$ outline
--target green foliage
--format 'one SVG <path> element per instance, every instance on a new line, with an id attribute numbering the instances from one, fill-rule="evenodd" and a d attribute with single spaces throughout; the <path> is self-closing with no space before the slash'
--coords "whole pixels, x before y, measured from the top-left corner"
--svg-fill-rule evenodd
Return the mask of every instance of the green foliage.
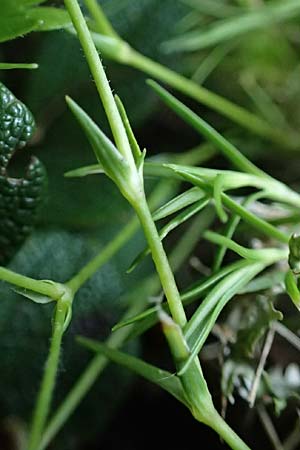
<path id="1" fill-rule="evenodd" d="M 262 148 L 265 144 L 259 138 L 239 141 L 240 131 L 227 127 L 224 135 L 202 117 L 206 111 L 180 101 L 154 82 L 148 82 L 166 105 L 207 141 L 202 159 L 190 154 L 146 160 L 139 144 L 145 136 L 133 132 L 156 110 L 152 107 L 158 103 L 140 77 L 116 64 L 109 65 L 110 77 L 124 104 L 112 92 L 93 42 L 103 51 L 103 56 L 146 72 L 267 139 L 290 148 L 295 148 L 294 133 L 279 106 L 276 83 L 294 68 L 291 34 L 282 37 L 276 51 L 270 37 L 278 22 L 288 21 L 298 15 L 299 3 L 294 0 L 249 8 L 223 1 L 183 2 L 151 0 L 107 0 L 86 24 L 77 0 L 64 0 L 74 26 L 65 10 L 47 6 L 36 0 L 4 0 L 0 40 L 12 39 L 31 30 L 43 31 L 67 27 L 73 36 L 54 34 L 37 38 L 37 61 L 42 69 L 28 75 L 27 98 L 38 118 L 38 132 L 34 141 L 43 148 L 42 157 L 49 171 L 49 195 L 37 231 L 29 238 L 8 269 L 0 268 L 0 277 L 13 286 L 1 285 L 0 349 L 2 354 L 0 408 L 4 416 L 13 411 L 27 421 L 38 385 L 42 379 L 31 426 L 28 450 L 44 450 L 83 399 L 83 404 L 63 433 L 61 441 L 54 441 L 55 448 L 74 449 L 80 440 L 102 429 L 130 385 L 130 377 L 127 372 L 110 369 L 98 385 L 86 395 L 108 362 L 112 361 L 157 384 L 190 409 L 193 417 L 214 429 L 231 448 L 239 450 L 249 449 L 216 411 L 204 374 L 209 370 L 201 356 L 209 354 L 211 346 L 221 364 L 223 397 L 232 402 L 237 393 L 251 404 L 265 405 L 272 400 L 277 412 L 299 396 L 299 373 L 273 357 L 266 361 L 276 332 L 280 333 L 281 309 L 287 319 L 292 307 L 284 295 L 284 286 L 295 305 L 299 307 L 298 252 L 299 193 L 249 160 L 239 149 Z M 0 239 L 19 236 L 7 219 L 17 222 L 16 207 L 29 200 L 24 190 L 43 178 L 36 164 L 23 179 L 11 179 L 6 169 L 15 149 L 24 145 L 34 128 L 32 116 L 4 87 L 2 93 L 4 119 L 1 130 L 2 171 L 0 181 L 7 196 Z M 163 370 L 137 357 L 138 344 L 132 339 L 160 321 L 177 373 Z M 158 52 L 158 42 L 165 40 L 175 31 L 191 33 L 176 40 L 183 43 L 198 42 L 181 72 L 194 72 L 194 82 L 136 52 L 123 38 L 144 53 L 176 67 L 176 56 L 169 59 Z M 150 211 L 144 191 L 143 168 L 147 190 L 160 178 L 167 178 L 170 184 L 158 192 L 160 199 L 181 181 L 192 184 L 157 209 Z M 226 100 L 232 77 L 226 76 L 226 63 L 231 60 L 230 73 L 240 73 L 240 85 L 263 119 Z M 175 152 L 186 141 L 179 121 L 163 112 L 153 118 L 158 123 L 161 118 L 178 134 L 166 146 Z M 64 94 L 70 94 L 83 108 L 68 97 L 68 105 L 90 141 L 99 163 L 91 166 L 92 158 L 82 134 L 63 105 Z M 99 110 L 99 101 L 74 36 L 77 31 L 108 119 Z M 147 264 L 139 265 L 130 276 L 124 272 L 133 259 L 135 266 L 150 251 L 156 270 L 155 277 Z M 128 243 L 138 226 L 136 218 L 127 225 L 132 212 L 119 193 L 130 201 L 144 231 L 146 244 L 139 233 Z M 197 85 L 197 80 L 212 82 L 215 68 L 228 83 L 216 83 L 212 92 Z M 174 277 L 173 263 L 186 258 L 197 241 L 190 263 Z M 289 49 L 288 63 L 270 79 L 271 68 Z M 79 333 L 79 342 L 96 353 L 90 363 L 87 353 L 74 343 Z M 287 329 L 283 336 L 299 349 L 299 338 Z M 156 298 L 154 306 L 147 307 L 149 295 L 158 294 L 161 288 L 164 294 Z M 193 235 L 184 233 L 190 219 L 195 216 Z M 246 58 L 233 58 L 244 50 L 249 49 L 249 68 Z M 254 49 L 261 36 L 267 34 L 256 57 Z M 84 14 L 91 13 L 98 3 L 90 0 Z M 198 164 L 217 154 L 209 168 Z M 57 48 L 61 49 L 63 57 L 58 71 Z M 161 146 L 161 137 L 154 135 L 152 144 Z M 58 410 L 48 418 L 54 391 L 53 406 Z M 189 9 L 183 3 L 193 8 L 192 13 L 182 19 L 182 14 Z M 103 417 L 98 424 L 95 420 L 95 396 L 97 401 L 97 417 Z M 23 67 L 2 63 L 0 68 Z M 46 357 L 52 319 L 52 336 Z M 245 32 L 248 39 L 235 42 Z M 218 129 L 225 125 L 214 117 Z M 162 243 L 171 254 L 170 263 Z M 203 48 L 214 46 L 212 53 Z M 159 220 L 162 224 L 158 232 L 156 224 Z M 122 224 L 127 226 L 116 236 Z M 205 30 L 199 33 L 199 22 Z"/>
<path id="2" fill-rule="evenodd" d="M 20 101 L 0 82 L 0 206 L 1 214 L 0 227 L 1 241 L 0 262 L 2 265 L 7 263 L 32 230 L 37 217 L 37 213 L 45 193 L 46 177 L 46 172 L 44 166 L 36 157 L 32 157 L 25 174 L 22 178 L 13 178 L 9 176 L 8 169 L 8 165 L 12 158 L 16 150 L 20 149 L 25 146 L 32 136 L 35 130 L 35 124 L 33 116 L 27 107 Z"/>
<path id="3" fill-rule="evenodd" d="M 12 413 L 29 420 L 37 385 L 31 380 L 39 380 L 42 374 L 51 328 L 52 305 L 39 305 L 21 297 L 11 289 L 2 285 L 1 292 L 0 346 L 2 357 L 0 380 L 2 386 L 0 395 L 1 417 Z M 55 397 L 55 404 L 60 403 L 87 363 L 89 358 L 84 350 L 74 344 L 74 336 L 80 333 L 95 338 L 105 338 L 108 334 L 111 326 L 120 316 L 127 306 L 118 299 L 129 286 L 127 276 L 121 276 L 122 259 L 116 259 L 108 264 L 91 279 L 80 292 L 73 307 L 72 322 L 64 338 L 63 351 L 58 378 L 58 387 Z M 52 231 L 48 230 L 35 232 L 27 241 L 22 250 L 14 259 L 9 268 L 28 275 L 39 278 L 47 278 L 64 281 L 74 275 L 95 253 L 95 248 L 102 246 L 101 238 L 81 233 L 72 233 L 57 229 Z M 66 448 L 68 440 L 75 440 L 74 423 L 79 425 L 77 438 L 83 439 L 83 431 L 88 423 L 87 438 L 93 430 L 98 432 L 103 427 L 123 395 L 131 378 L 127 374 L 114 369 L 108 371 L 103 380 L 90 394 L 84 404 L 83 409 L 74 419 L 68 438 L 64 434 L 65 444 L 60 448 Z M 98 411 L 103 420 L 96 421 L 92 427 L 94 412 L 94 397 L 102 398 Z M 130 348 L 136 352 L 137 345 L 132 343 Z M 86 419 L 82 422 L 83 413 Z M 21 363 L 22 371 L 18 370 Z M 131 285 L 135 283 L 132 278 Z"/>
<path id="4" fill-rule="evenodd" d="M 39 1 L 8 0 L 3 0 L 1 4 L 0 30 L 0 42 L 11 40 L 28 33 L 32 31 L 48 31 L 62 28 L 70 25 L 70 20 L 68 14 L 64 11 L 57 8 L 49 7 L 38 7 L 39 4 L 43 3 L 43 0 Z"/>

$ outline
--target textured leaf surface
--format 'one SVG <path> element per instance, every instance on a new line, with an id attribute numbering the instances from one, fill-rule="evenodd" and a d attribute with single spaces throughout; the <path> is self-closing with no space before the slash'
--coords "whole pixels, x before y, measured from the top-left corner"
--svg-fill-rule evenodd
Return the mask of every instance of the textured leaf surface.
<path id="1" fill-rule="evenodd" d="M 0 82 L 0 264 L 6 264 L 31 231 L 36 220 L 38 210 L 45 192 L 46 174 L 44 167 L 40 161 L 36 158 L 32 157 L 24 177 L 20 178 L 13 178 L 8 175 L 8 165 L 16 150 L 24 147 L 32 135 L 35 129 L 35 124 L 33 116 L 26 106 L 20 101 Z"/>
<path id="2" fill-rule="evenodd" d="M 16 415 L 28 419 L 31 411 L 48 350 L 53 304 L 38 305 L 25 299 L 1 282 L 0 287 L 0 350 L 2 355 L 0 377 L 1 391 L 0 395 L 1 415 Z M 109 334 L 112 324 L 119 319 L 126 306 L 124 302 L 120 302 L 121 295 L 135 282 L 136 278 L 126 276 L 122 270 L 125 266 L 123 260 L 127 250 L 121 255 L 105 265 L 79 292 L 75 299 L 73 307 L 73 318 L 64 338 L 62 355 L 55 398 L 55 405 L 61 400 L 85 367 L 90 358 L 86 351 L 74 343 L 75 335 L 82 334 L 92 338 L 103 339 Z M 64 282 L 77 272 L 101 247 L 101 234 L 97 238 L 86 233 L 72 233 L 60 230 L 35 232 L 27 241 L 9 267 L 24 274 L 42 279 L 53 279 Z M 87 397 L 73 418 L 71 425 L 71 434 L 62 434 L 62 449 L 69 448 L 65 439 L 67 435 L 75 440 L 74 429 L 80 429 L 81 439 L 86 432 L 89 438 L 92 431 L 91 422 L 100 431 L 112 413 L 114 408 L 126 392 L 126 388 L 131 377 L 128 372 L 115 367 L 106 371 L 102 379 Z M 137 343 L 129 345 L 126 351 L 136 351 Z M 95 421 L 95 398 L 100 399 L 97 403 L 97 421 Z"/>

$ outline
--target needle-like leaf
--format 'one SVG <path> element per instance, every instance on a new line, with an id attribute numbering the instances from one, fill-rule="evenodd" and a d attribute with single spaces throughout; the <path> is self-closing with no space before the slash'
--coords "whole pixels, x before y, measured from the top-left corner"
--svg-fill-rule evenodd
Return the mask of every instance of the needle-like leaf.
<path id="1" fill-rule="evenodd" d="M 152 382 L 158 385 L 169 393 L 186 406 L 188 405 L 181 383 L 177 376 L 167 371 L 158 368 L 141 360 L 141 359 L 135 357 L 118 350 L 113 349 L 108 346 L 97 341 L 78 336 L 77 340 L 80 344 L 97 353 L 101 353 L 112 361 L 125 367 Z"/>
<path id="2" fill-rule="evenodd" d="M 107 176 L 109 176 L 119 187 L 123 192 L 126 187 L 126 182 L 130 176 L 129 173 L 130 170 L 127 162 L 121 154 L 107 137 L 96 124 L 80 106 L 74 101 L 70 97 L 66 97 L 67 103 L 75 117 L 78 121 L 86 135 L 90 143 L 99 162 L 102 166 Z"/>
<path id="3" fill-rule="evenodd" d="M 265 264 L 261 262 L 253 263 L 241 269 L 235 271 L 227 276 L 216 286 L 212 290 L 196 311 L 186 326 L 184 334 L 190 348 L 190 355 L 186 362 L 181 369 L 178 375 L 182 375 L 188 368 L 201 349 L 222 310 L 228 302 L 230 300 L 260 272 L 265 268 Z"/>

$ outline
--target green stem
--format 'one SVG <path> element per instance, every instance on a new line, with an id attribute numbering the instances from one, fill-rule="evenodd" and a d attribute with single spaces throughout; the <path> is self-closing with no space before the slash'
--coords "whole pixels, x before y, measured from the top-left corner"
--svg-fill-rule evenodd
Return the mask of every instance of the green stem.
<path id="1" fill-rule="evenodd" d="M 101 32 L 105 35 L 112 38 L 109 42 L 102 39 L 101 35 L 93 33 L 93 37 L 95 44 L 100 51 L 104 51 L 106 56 L 121 63 L 135 68 L 159 80 L 164 82 L 190 97 L 219 112 L 230 119 L 262 137 L 267 138 L 276 143 L 291 148 L 295 148 L 295 136 L 291 136 L 276 129 L 263 119 L 251 113 L 245 109 L 218 95 L 204 88 L 195 82 L 177 73 L 163 65 L 158 63 L 138 52 L 120 38 L 105 15 L 100 5 L 94 0 L 85 0 L 90 11 Z"/>
<path id="2" fill-rule="evenodd" d="M 233 212 L 239 215 L 244 221 L 248 223 L 255 228 L 260 232 L 264 233 L 266 236 L 274 238 L 287 245 L 289 241 L 289 236 L 284 233 L 272 225 L 257 216 L 249 211 L 226 194 L 222 193 L 222 201 L 224 205 Z"/>
<path id="3" fill-rule="evenodd" d="M 99 33 L 116 38 L 120 38 L 116 32 L 107 18 L 104 13 L 101 6 L 100 5 L 97 1 L 98 0 L 84 0 L 87 7 L 91 15 L 94 19 Z"/>
<path id="4" fill-rule="evenodd" d="M 111 39 L 96 33 L 92 33 L 93 39 L 97 48 L 104 53 L 105 56 L 120 63 L 137 69 L 165 83 L 186 95 L 220 113 L 234 122 L 262 137 L 269 139 L 278 145 L 283 145 L 290 149 L 295 149 L 295 138 L 285 132 L 280 131 L 271 126 L 268 122 L 243 108 L 199 85 L 195 82 L 161 64 L 156 62 L 133 49 L 126 42 L 111 38 Z"/>
<path id="5" fill-rule="evenodd" d="M 71 291 L 75 294 L 84 283 L 102 266 L 132 237 L 139 227 L 139 223 L 137 218 L 133 218 L 121 231 L 115 238 L 106 245 L 100 253 L 99 253 L 88 263 L 70 280 L 66 284 Z"/>
<path id="6" fill-rule="evenodd" d="M 162 287 L 169 305 L 170 311 L 175 322 L 182 327 L 186 324 L 187 321 L 185 313 L 174 277 L 173 273 L 170 267 L 169 262 L 160 239 L 159 235 L 153 220 L 145 197 L 143 197 L 134 205 L 133 205 L 143 228 L 159 277 L 161 281 Z"/>
<path id="7" fill-rule="evenodd" d="M 106 366 L 108 362 L 106 357 L 103 355 L 97 355 L 92 360 L 86 369 L 79 378 L 73 388 L 67 396 L 55 415 L 48 425 L 43 435 L 41 443 L 37 450 L 43 450 L 46 448 L 58 431 L 67 420 L 76 408 L 81 399 L 86 395 L 89 389 L 95 382 L 99 375 Z M 107 341 L 108 345 L 113 348 L 118 348 L 126 339 L 130 333 L 131 327 L 121 329 L 111 335 Z M 129 310 L 126 315 L 135 314 L 140 312 L 142 303 L 136 301 Z"/>
<path id="8" fill-rule="evenodd" d="M 124 127 L 118 110 L 108 81 L 99 56 L 87 25 L 77 1 L 78 0 L 65 0 L 65 4 L 71 18 L 79 39 L 92 74 L 104 108 L 115 140 L 116 145 L 119 150 L 126 158 L 129 164 L 135 167 L 134 162 L 126 132 Z"/>
<path id="9" fill-rule="evenodd" d="M 245 443 L 232 429 L 220 415 L 216 411 L 211 420 L 210 425 L 228 445 L 231 449 L 236 450 L 251 450 Z"/>
<path id="10" fill-rule="evenodd" d="M 36 292 L 49 297 L 55 300 L 57 300 L 63 295 L 64 291 L 64 286 L 59 283 L 49 283 L 43 280 L 36 280 L 31 278 L 14 272 L 10 270 L 0 266 L 0 279 L 16 286 Z"/>
<path id="11" fill-rule="evenodd" d="M 139 222 L 136 216 L 116 235 L 116 237 L 111 241 L 90 261 L 71 279 L 65 285 L 75 294 L 84 283 L 102 266 L 122 247 L 131 239 L 139 227 Z M 177 181 L 169 181 L 166 183 L 164 179 L 158 184 L 150 195 L 149 202 L 150 207 L 155 209 L 165 201 L 173 194 L 178 183 Z M 188 160 L 189 152 L 181 158 L 186 157 Z"/>
<path id="12" fill-rule="evenodd" d="M 191 411 L 193 415 L 199 422 L 204 423 L 215 430 L 233 450 L 249 450 L 249 448 L 230 427 L 226 423 L 218 413 L 215 408 L 205 380 L 202 371 L 198 358 L 195 357 L 186 371 L 180 377 L 189 405 Z M 185 362 L 190 356 L 190 352 L 181 330 L 172 320 L 172 319 L 163 312 L 160 315 L 163 330 L 168 342 L 175 361 L 178 373 Z"/>
<path id="13" fill-rule="evenodd" d="M 276 133 L 276 140 L 280 137 L 268 123 L 243 108 L 216 94 L 206 89 L 189 79 L 156 62 L 132 49 L 129 55 L 129 65 L 138 69 L 159 80 L 167 83 L 167 84 L 203 104 L 221 113 L 226 117 L 261 136 L 273 139 Z"/>
<path id="14" fill-rule="evenodd" d="M 43 435 L 42 442 L 38 450 L 44 450 L 70 417 L 97 379 L 108 363 L 107 357 L 100 354 L 95 356 L 86 368 L 74 386 L 68 394 L 47 426 Z M 188 230 L 182 237 L 170 255 L 170 261 L 172 268 L 176 271 L 189 254 L 198 239 L 197 231 L 201 228 L 202 218 L 200 224 L 198 217 Z M 160 287 L 158 278 L 155 276 L 149 278 L 146 283 L 142 282 L 142 287 L 135 293 L 130 294 L 130 302 L 131 306 L 126 313 L 123 319 L 124 320 L 142 312 L 145 308 L 147 304 L 147 299 L 149 295 L 155 295 L 158 291 Z M 130 325 L 116 331 L 108 338 L 107 343 L 111 348 L 119 348 L 131 334 L 133 326 Z M 136 297 L 137 301 L 133 301 L 132 297 Z"/>
<path id="15" fill-rule="evenodd" d="M 58 366 L 62 339 L 64 331 L 65 320 L 69 306 L 69 298 L 62 297 L 57 303 L 53 326 L 53 331 L 51 343 L 43 377 L 33 417 L 31 430 L 29 438 L 28 450 L 38 450 L 43 431 L 49 411 L 53 392 L 55 384 L 56 375 Z"/>

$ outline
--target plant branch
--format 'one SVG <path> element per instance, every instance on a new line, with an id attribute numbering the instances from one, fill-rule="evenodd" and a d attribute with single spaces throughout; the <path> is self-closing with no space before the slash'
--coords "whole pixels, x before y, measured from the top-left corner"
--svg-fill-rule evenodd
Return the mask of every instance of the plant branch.
<path id="1" fill-rule="evenodd" d="M 273 127 L 263 119 L 253 114 L 242 107 L 235 104 L 219 95 L 214 93 L 199 85 L 192 80 L 147 57 L 133 49 L 124 41 L 105 36 L 98 33 L 92 33 L 93 39 L 98 50 L 102 51 L 104 56 L 117 62 L 135 68 L 156 79 L 165 83 L 200 103 L 218 112 L 244 128 L 264 138 L 272 141 L 278 145 L 283 145 L 287 148 L 292 149 L 296 149 L 296 141 L 295 137 L 284 130 L 284 133 Z"/>
<path id="2" fill-rule="evenodd" d="M 92 74 L 105 111 L 118 149 L 126 158 L 128 162 L 134 165 L 134 162 L 127 136 L 108 81 L 99 56 L 87 25 L 77 1 L 78 0 L 65 0 L 65 4 L 71 18 L 81 44 L 90 69 Z"/>
<path id="3" fill-rule="evenodd" d="M 95 21 L 97 28 L 98 32 L 105 35 L 110 36 L 114 38 L 119 38 L 118 34 L 116 32 L 108 19 L 105 15 L 99 3 L 95 0 L 84 0 L 85 3 L 91 15 Z"/>
<path id="4" fill-rule="evenodd" d="M 57 301 L 53 327 L 52 338 L 48 356 L 42 381 L 33 416 L 32 424 L 29 439 L 28 450 L 38 450 L 44 428 L 48 415 L 50 409 L 51 401 L 54 389 L 59 360 L 62 339 L 65 327 L 65 322 L 72 299 L 67 294 Z"/>
<path id="5" fill-rule="evenodd" d="M 169 305 L 170 311 L 175 322 L 182 327 L 186 324 L 186 316 L 184 310 L 172 270 L 171 270 L 170 265 L 163 247 L 157 230 L 153 220 L 145 197 L 134 205 L 133 205 L 138 216 L 146 237 L 160 280 Z"/>
<path id="6" fill-rule="evenodd" d="M 54 300 L 58 300 L 63 294 L 65 290 L 65 288 L 62 284 L 53 282 L 49 282 L 48 280 L 37 280 L 17 273 L 3 267 L 0 267 L 0 279 L 18 287 L 36 292 L 51 298 Z"/>
<path id="7" fill-rule="evenodd" d="M 44 450 L 70 417 L 107 365 L 109 360 L 103 355 L 99 354 L 93 358 L 66 397 L 53 416 L 45 430 L 39 450 Z M 203 220 L 199 221 L 198 217 L 183 235 L 173 250 L 170 256 L 170 263 L 175 272 L 187 257 L 194 246 L 198 239 L 197 232 L 201 226 Z M 130 294 L 130 304 L 132 305 L 124 315 L 123 320 L 124 320 L 142 312 L 147 305 L 147 296 L 156 295 L 160 288 L 159 280 L 157 276 L 152 276 L 145 282 L 134 292 Z M 119 348 L 125 341 L 130 336 L 133 326 L 129 326 L 118 330 L 109 336 L 106 342 L 111 348 Z M 132 301 L 134 297 L 139 301 Z"/>

